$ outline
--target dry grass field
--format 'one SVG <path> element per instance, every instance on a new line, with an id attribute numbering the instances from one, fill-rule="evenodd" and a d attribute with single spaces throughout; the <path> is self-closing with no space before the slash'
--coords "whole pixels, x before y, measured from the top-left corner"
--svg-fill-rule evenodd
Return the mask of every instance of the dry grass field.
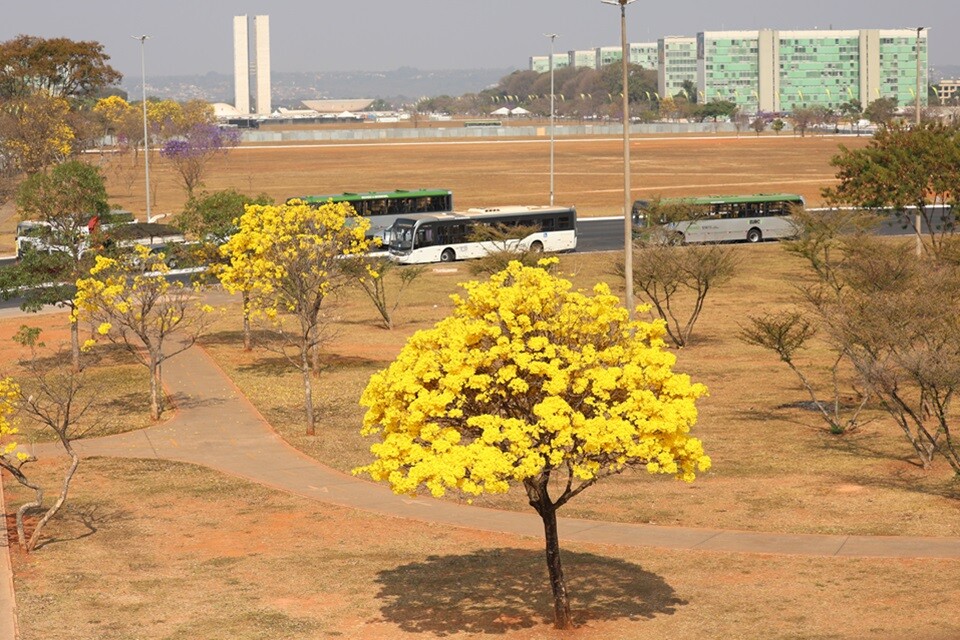
<path id="1" fill-rule="evenodd" d="M 205 183 L 206 190 L 233 188 L 249 194 L 265 193 L 278 201 L 298 195 L 422 188 L 452 188 L 457 208 L 517 204 L 546 204 L 549 200 L 549 141 L 544 136 L 525 139 L 346 144 L 339 142 L 282 146 L 244 146 L 212 162 Z M 775 135 L 750 136 L 634 137 L 631 150 L 632 193 L 633 197 L 774 192 L 801 193 L 812 203 L 820 202 L 820 188 L 831 183 L 834 173 L 828 163 L 841 142 L 851 148 L 866 144 L 867 138 Z M 594 139 L 557 138 L 555 149 L 555 203 L 576 206 L 583 216 L 620 214 L 623 201 L 622 141 L 614 138 Z M 134 163 L 131 155 L 88 156 L 104 170 L 112 203 L 143 218 L 145 207 L 143 162 Z M 178 212 L 186 199 L 168 163 L 153 155 L 151 159 L 152 212 Z M 0 209 L 0 256 L 12 252 L 16 217 L 11 205 Z"/>
<path id="2" fill-rule="evenodd" d="M 895 638 L 946 639 L 960 636 L 960 626 L 946 613 L 960 606 L 960 561 L 814 559 L 577 545 L 563 548 L 573 604 L 581 629 L 573 634 L 554 634 L 540 541 L 395 520 L 303 500 L 186 465 L 97 459 L 82 465 L 66 516 L 47 525 L 51 540 L 31 558 L 12 551 L 24 640 L 72 638 L 387 638 L 421 636 L 533 638 L 643 638 L 669 634 L 707 638 Z M 692 485 L 634 472 L 590 488 L 561 510 L 564 516 L 782 532 L 936 536 L 960 536 L 960 488 L 943 463 L 922 471 L 891 421 L 873 407 L 870 424 L 843 438 L 824 433 L 814 414 L 796 406 L 807 398 L 792 374 L 770 354 L 743 344 L 734 336 L 749 314 L 789 305 L 804 270 L 775 243 L 737 246 L 741 276 L 709 299 L 690 347 L 676 352 L 678 368 L 709 387 L 696 429 L 715 465 Z M 306 453 L 344 471 L 367 461 L 369 441 L 360 438 L 358 396 L 371 373 L 389 364 L 409 335 L 447 315 L 458 283 L 472 278 L 463 262 L 426 272 L 400 306 L 394 331 L 378 328 L 375 309 L 358 291 L 350 291 L 329 308 L 339 328 L 319 379 L 320 435 L 304 437 L 299 379 L 281 360 L 266 351 L 241 352 L 237 301 L 217 295 L 228 309 L 204 345 L 281 435 Z M 207 187 L 267 193 L 278 199 L 306 193 L 435 186 L 453 188 L 458 206 L 545 202 L 549 168 L 545 140 L 478 144 L 352 145 L 237 150 L 211 171 Z M 831 182 L 830 157 L 836 150 L 836 138 L 742 137 L 707 139 L 637 139 L 633 149 L 635 195 L 791 191 L 817 202 L 819 189 Z M 618 140 L 566 141 L 557 144 L 557 202 L 575 204 L 585 216 L 617 213 L 622 198 Z M 618 254 L 574 254 L 562 257 L 561 270 L 583 289 L 610 275 Z M 163 165 L 158 170 L 158 210 L 175 210 L 183 198 Z M 111 195 L 123 207 L 142 210 L 142 181 L 125 188 L 112 180 Z M 0 319 L 0 359 L 9 364 L 14 355 L 8 339 L 22 319 Z M 530 509 L 517 492 L 479 502 L 508 509 Z M 126 377 L 122 388 L 105 381 L 104 388 L 133 403 L 137 379 Z M 63 315 L 27 319 L 48 325 L 51 339 L 66 327 Z M 112 359 L 102 375 L 123 378 L 123 359 Z M 25 496 L 7 481 L 8 512 Z M 131 427 L 142 426 L 146 408 L 130 407 Z M 43 461 L 38 467 L 52 483 L 56 464 Z M 805 364 L 819 363 L 815 348 Z"/>
<path id="3" fill-rule="evenodd" d="M 907 636 L 921 640 L 949 640 L 960 636 L 956 615 L 960 566 L 957 561 L 820 558 L 670 551 L 598 545 L 564 545 L 564 564 L 577 631 L 562 633 L 551 629 L 552 608 L 540 540 L 490 534 L 381 517 L 298 498 L 192 466 L 161 462 L 94 459 L 81 466 L 66 515 L 50 524 L 51 540 L 29 558 L 13 553 L 22 640 L 289 640 L 501 637 L 505 640 L 640 640 L 650 638 L 891 640 Z M 54 469 L 44 464 L 44 480 L 55 484 Z M 23 495 L 8 489 L 10 503 Z"/>

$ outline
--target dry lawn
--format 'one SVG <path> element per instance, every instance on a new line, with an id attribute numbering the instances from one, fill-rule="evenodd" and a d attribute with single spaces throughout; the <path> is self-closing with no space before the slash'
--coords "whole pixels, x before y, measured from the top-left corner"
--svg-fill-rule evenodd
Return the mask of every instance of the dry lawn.
<path id="1" fill-rule="evenodd" d="M 905 439 L 890 419 L 876 408 L 869 412 L 870 422 L 855 433 L 843 436 L 828 435 L 814 412 L 793 406 L 809 399 L 792 373 L 772 354 L 740 342 L 735 336 L 748 315 L 787 306 L 804 271 L 775 243 L 735 246 L 741 260 L 741 277 L 709 298 L 690 347 L 677 352 L 677 369 L 708 385 L 711 395 L 700 402 L 701 414 L 696 429 L 715 465 L 691 486 L 636 470 L 597 484 L 564 507 L 564 515 L 586 518 L 793 533 L 836 533 L 878 535 L 960 536 L 960 487 L 945 463 L 925 471 L 918 466 Z M 205 346 L 284 438 L 308 454 L 343 471 L 368 463 L 371 440 L 358 435 L 363 411 L 356 403 L 371 373 L 387 366 L 413 331 L 431 326 L 453 308 L 448 295 L 458 290 L 457 283 L 471 278 L 463 262 L 429 271 L 415 286 L 399 313 L 397 330 L 379 329 L 374 306 L 357 292 L 348 292 L 330 312 L 338 318 L 336 339 L 329 345 L 324 372 L 319 376 L 317 400 L 321 424 L 318 437 L 304 436 L 303 398 L 298 376 L 279 356 L 263 351 L 241 352 L 235 305 Z M 601 279 L 615 282 L 609 271 L 618 254 L 564 255 L 560 268 L 585 290 Z M 475 500 L 478 504 L 520 510 L 530 509 L 521 491 Z M 807 365 L 819 365 L 813 352 Z"/>
<path id="2" fill-rule="evenodd" d="M 921 640 L 957 638 L 960 625 L 950 613 L 960 607 L 960 561 L 805 558 L 635 549 L 596 545 L 568 545 L 564 550 L 565 571 L 578 631 L 562 634 L 551 629 L 552 608 L 540 541 L 385 518 L 298 498 L 192 466 L 164 462 L 91 459 L 81 467 L 66 515 L 50 525 L 51 538 L 31 557 L 12 551 L 22 640 L 106 640 L 151 639 L 216 640 L 444 637 L 498 637 L 521 640 L 560 638 L 625 640 L 658 637 L 801 639 L 889 639 L 909 636 Z M 45 481 L 55 483 L 55 469 L 44 463 Z M 23 499 L 18 489 L 7 488 L 10 503 Z"/>
<path id="3" fill-rule="evenodd" d="M 300 195 L 424 188 L 452 188 L 457 208 L 513 204 L 547 204 L 549 197 L 549 141 L 546 135 L 527 139 L 381 143 L 323 143 L 280 146 L 244 146 L 211 163 L 205 183 L 208 190 L 231 188 L 250 194 L 265 193 L 278 201 Z M 812 203 L 820 202 L 820 188 L 832 182 L 835 173 L 828 164 L 841 142 L 853 148 L 866 144 L 867 138 L 752 136 L 633 137 L 631 153 L 632 196 L 637 197 L 776 192 L 801 193 Z M 584 217 L 621 213 L 623 200 L 622 139 L 557 138 L 555 149 L 555 202 L 575 206 Z M 131 154 L 90 157 L 102 167 L 113 203 L 142 217 L 145 209 L 143 158 L 136 164 Z M 154 156 L 151 163 L 152 212 L 178 212 L 183 206 L 185 195 L 169 164 Z M 16 217 L 12 206 L 0 207 L 0 255 L 12 253 Z"/>

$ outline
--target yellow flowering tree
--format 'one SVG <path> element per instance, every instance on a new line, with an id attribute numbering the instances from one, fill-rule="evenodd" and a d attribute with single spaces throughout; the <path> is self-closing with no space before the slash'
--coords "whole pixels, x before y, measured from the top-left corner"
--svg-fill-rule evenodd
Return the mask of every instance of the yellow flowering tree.
<path id="1" fill-rule="evenodd" d="M 43 170 L 48 166 L 61 162 L 74 152 L 75 130 L 69 125 L 70 105 L 66 100 L 41 93 L 36 94 L 0 105 L 0 158 L 19 170 L 29 175 Z"/>
<path id="2" fill-rule="evenodd" d="M 88 321 L 97 328 L 98 334 L 128 350 L 136 360 L 148 368 L 150 373 L 150 406 L 152 419 L 159 420 L 163 407 L 161 366 L 163 362 L 193 346 L 209 325 L 213 308 L 200 301 L 193 288 L 166 277 L 169 271 L 163 253 L 151 253 L 148 247 L 136 245 L 129 254 L 117 259 L 98 256 L 87 278 L 78 279 L 73 321 Z"/>
<path id="3" fill-rule="evenodd" d="M 605 284 L 597 284 L 591 296 L 572 289 L 571 283 L 544 270 L 515 262 L 486 281 L 465 283 L 466 298 L 454 295 L 454 313 L 431 329 L 415 333 L 390 367 L 372 377 L 360 400 L 367 409 L 362 433 L 380 437 L 372 447 L 374 462 L 353 471 L 389 483 L 397 494 L 413 494 L 423 486 L 437 497 L 452 489 L 468 496 L 503 492 L 520 483 L 544 524 L 547 562 L 554 599 L 556 628 L 570 628 L 572 623 L 560 559 L 556 510 L 598 480 L 637 467 L 653 474 L 669 474 L 688 482 L 711 465 L 699 440 L 689 435 L 698 415 L 694 401 L 706 393 L 705 387 L 672 370 L 676 358 L 664 349 L 664 323 L 631 322 L 625 309 Z"/>
<path id="4" fill-rule="evenodd" d="M 345 261 L 355 259 L 347 257 L 366 252 L 369 245 L 365 237 L 370 222 L 357 215 L 349 204 L 332 202 L 315 208 L 298 201 L 281 205 L 247 205 L 237 224 L 238 230 L 220 249 L 227 262 L 218 269 L 218 277 L 230 293 L 243 292 L 245 311 L 267 321 L 264 325 L 278 338 L 269 345 L 282 353 L 302 374 L 305 396 L 307 435 L 315 435 L 316 426 L 311 379 L 317 368 L 319 348 L 328 337 L 329 325 L 322 309 L 326 299 L 349 282 Z"/>

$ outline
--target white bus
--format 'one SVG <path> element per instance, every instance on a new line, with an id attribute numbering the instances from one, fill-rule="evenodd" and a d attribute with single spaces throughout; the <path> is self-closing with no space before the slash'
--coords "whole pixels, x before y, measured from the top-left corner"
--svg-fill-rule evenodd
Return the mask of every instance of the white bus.
<path id="1" fill-rule="evenodd" d="M 663 199 L 659 201 L 638 200 L 634 203 L 633 212 L 636 235 L 643 235 L 648 229 L 657 228 L 667 234 L 669 241 L 677 243 L 693 243 L 735 241 L 760 242 L 764 240 L 786 238 L 796 235 L 796 229 L 790 217 L 792 207 L 804 207 L 804 197 L 794 194 L 759 194 L 740 196 L 713 196 Z"/>
<path id="2" fill-rule="evenodd" d="M 398 217 L 390 231 L 391 242 L 389 251 L 392 259 L 405 264 L 418 264 L 480 258 L 504 248 L 508 249 L 553 252 L 573 251 L 576 247 L 576 209 L 571 207 L 525 206 L 473 209 L 463 212 L 420 214 Z M 502 242 L 474 240 L 479 225 L 494 226 L 508 230 L 512 227 L 535 227 L 537 231 L 525 237 Z"/>

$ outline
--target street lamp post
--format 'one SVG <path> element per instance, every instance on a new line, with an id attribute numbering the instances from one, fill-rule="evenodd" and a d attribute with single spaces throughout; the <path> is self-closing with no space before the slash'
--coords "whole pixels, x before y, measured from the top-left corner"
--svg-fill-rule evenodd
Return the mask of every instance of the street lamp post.
<path id="1" fill-rule="evenodd" d="M 153 222 L 151 211 L 150 186 L 149 159 L 148 132 L 145 71 L 145 41 L 150 36 L 144 35 L 131 37 L 140 41 L 141 45 L 142 114 L 143 121 L 144 141 L 145 177 L 146 203 L 146 220 L 148 223 Z"/>
<path id="2" fill-rule="evenodd" d="M 916 40 L 915 44 L 916 62 L 916 85 L 915 108 L 915 124 L 918 129 L 921 122 L 921 55 L 920 50 L 921 34 L 925 27 L 916 27 Z M 921 211 L 918 209 L 916 213 L 914 222 L 916 238 L 916 256 L 922 255 L 922 240 L 921 233 L 922 229 L 921 220 Z"/>
<path id="3" fill-rule="evenodd" d="M 550 206 L 554 206 L 554 156 L 555 134 L 555 111 L 554 102 L 555 98 L 554 79 L 554 42 L 558 34 L 543 34 L 549 38 L 551 43 L 549 64 L 550 78 L 550 181 L 549 202 Z"/>
<path id="4" fill-rule="evenodd" d="M 623 143 L 624 169 L 624 195 L 623 205 L 624 227 L 625 298 L 625 302 L 628 310 L 630 319 L 634 319 L 633 268 L 633 247 L 631 211 L 632 207 L 630 176 L 630 146 L 629 129 L 630 123 L 628 74 L 629 54 L 626 31 L 626 6 L 635 0 L 601 0 L 604 4 L 619 5 L 621 16 L 622 81 Z"/>

